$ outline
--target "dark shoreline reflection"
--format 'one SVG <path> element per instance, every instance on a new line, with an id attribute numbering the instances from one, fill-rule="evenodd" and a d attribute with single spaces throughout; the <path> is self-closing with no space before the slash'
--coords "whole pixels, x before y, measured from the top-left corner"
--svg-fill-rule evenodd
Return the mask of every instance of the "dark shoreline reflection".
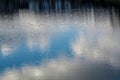
<path id="1" fill-rule="evenodd" d="M 43 5 L 39 4 L 42 2 L 33 1 L 33 0 L 29 1 L 25 0 L 27 2 L 14 2 L 16 1 L 10 2 L 6 0 L 0 6 L 0 80 L 9 80 L 7 79 L 14 80 L 120 80 L 120 36 L 119 38 L 120 30 L 119 10 L 114 7 L 101 7 L 103 6 L 96 7 L 91 4 L 93 3 L 87 4 L 81 7 L 76 5 L 70 6 L 71 2 L 67 1 L 62 3 L 58 0 L 57 1 L 54 6 L 49 6 L 53 4 L 52 2 L 48 7 L 47 0 L 43 0 L 44 4 Z M 43 8 L 41 13 L 40 8 Z M 14 7 L 13 4 L 17 4 Z M 66 5 L 68 6 L 61 6 Z M 5 3 L 10 3 L 8 4 Z"/>
<path id="2" fill-rule="evenodd" d="M 96 7 L 100 7 L 100 6 L 104 8 L 110 8 L 114 7 L 118 9 L 119 9 L 119 6 L 115 6 L 114 3 L 105 3 L 105 1 L 104 0 L 98 1 L 92 0 L 94 1 L 90 0 L 16 0 L 18 1 L 14 0 L 1 0 L 0 3 L 0 13 L 10 13 L 19 12 L 19 9 L 28 9 L 37 13 L 40 12 L 48 12 L 46 13 L 53 12 L 59 12 L 67 10 L 68 11 L 74 10 L 78 10 L 82 8 L 91 8 L 92 6 Z"/>

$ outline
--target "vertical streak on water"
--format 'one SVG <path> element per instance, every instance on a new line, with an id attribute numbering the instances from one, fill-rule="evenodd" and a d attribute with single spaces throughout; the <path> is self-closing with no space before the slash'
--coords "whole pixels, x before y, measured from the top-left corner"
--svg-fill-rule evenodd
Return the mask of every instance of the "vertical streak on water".
<path id="1" fill-rule="evenodd" d="M 29 10 L 31 11 L 35 11 L 37 14 L 39 11 L 39 3 L 35 1 L 30 0 L 32 1 L 29 2 Z"/>
<path id="2" fill-rule="evenodd" d="M 65 11 L 71 12 L 69 11 L 71 11 L 71 7 L 70 2 L 69 0 L 65 0 L 64 7 L 65 7 Z"/>
<path id="3" fill-rule="evenodd" d="M 60 12 L 61 10 L 61 0 L 56 0 L 55 4 L 55 8 L 56 12 Z"/>
<path id="4" fill-rule="evenodd" d="M 43 11 L 47 13 L 48 11 L 49 13 L 49 9 L 48 2 L 47 0 L 42 0 Z"/>
<path id="5" fill-rule="evenodd" d="M 119 17 L 116 17 L 115 9 L 113 7 L 110 11 L 111 15 L 111 21 L 112 25 L 116 28 L 119 28 L 117 29 L 115 30 L 119 30 L 120 27 L 119 27 L 120 25 L 117 23 L 120 23 Z M 119 14 L 119 13 L 118 12 L 118 14 Z M 118 15 L 117 14 L 117 16 L 118 16 Z"/>

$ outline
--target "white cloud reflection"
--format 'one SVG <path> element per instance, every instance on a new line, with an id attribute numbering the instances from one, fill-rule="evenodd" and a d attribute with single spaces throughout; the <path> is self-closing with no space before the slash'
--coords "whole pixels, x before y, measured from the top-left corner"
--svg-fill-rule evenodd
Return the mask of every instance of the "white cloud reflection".
<path id="1" fill-rule="evenodd" d="M 56 16 L 44 15 L 34 15 L 34 13 L 30 13 L 25 11 L 19 13 L 19 18 L 15 19 L 16 25 L 18 26 L 14 26 L 15 30 L 17 34 L 12 35 L 12 31 L 8 30 L 13 37 L 13 38 L 10 36 L 11 39 L 16 39 L 17 41 L 16 42 L 20 40 L 15 38 L 15 37 L 22 36 L 23 39 L 25 36 L 26 43 L 31 50 L 34 48 L 38 47 L 43 51 L 48 50 L 45 48 L 49 48 L 50 44 L 50 40 L 52 36 L 53 36 L 59 32 L 63 32 L 68 30 L 70 28 L 69 25 L 71 24 L 75 24 L 74 28 L 78 29 L 79 33 L 75 40 L 71 41 L 71 48 L 74 56 L 75 57 L 71 59 L 67 59 L 66 57 L 58 59 L 51 60 L 41 65 L 35 66 L 23 66 L 19 69 L 13 69 L 4 71 L 0 76 L 0 80 L 9 80 L 7 79 L 14 80 L 116 80 L 118 74 L 116 70 L 116 69 L 120 70 L 120 58 L 119 60 L 120 54 L 120 39 L 118 35 L 115 34 L 119 34 L 118 30 L 117 33 L 114 31 L 113 27 L 117 27 L 118 28 L 120 26 L 113 26 L 110 20 L 110 16 L 109 12 L 105 12 L 104 14 L 100 13 L 96 17 L 93 10 L 91 10 L 85 15 L 80 12 L 70 15 L 69 13 L 68 15 L 64 14 L 56 14 Z M 3 51 L 9 51 L 9 45 L 5 44 L 7 45 L 0 45 L 3 47 Z M 7 33 L 7 31 L 1 33 L 5 36 L 5 33 Z M 4 39 L 8 41 L 10 40 L 6 39 Z"/>
<path id="2" fill-rule="evenodd" d="M 92 62 L 92 63 L 89 61 L 82 61 L 78 59 L 71 59 L 73 60 L 69 59 L 65 58 L 66 59 L 62 58 L 62 59 L 52 60 L 48 62 L 45 65 L 45 63 L 41 66 L 26 66 L 22 67 L 19 69 L 7 70 L 0 76 L 0 80 L 6 80 L 10 79 L 15 80 L 81 80 L 79 79 L 84 80 L 97 80 L 95 79 L 99 80 L 103 79 L 105 80 L 109 79 L 110 80 L 115 80 L 115 76 L 118 74 L 114 73 L 115 71 L 115 69 L 110 67 L 110 66 L 103 63 L 104 64 L 100 63 L 96 63 Z"/>
<path id="3" fill-rule="evenodd" d="M 96 21 L 93 20 L 89 21 L 91 20 L 88 21 L 89 23 L 84 24 L 83 27 L 84 30 L 79 32 L 79 34 L 75 41 L 72 42 L 71 46 L 73 53 L 76 57 L 80 57 L 86 59 L 84 60 L 93 61 L 100 61 L 105 62 L 112 65 L 112 66 L 117 67 L 119 68 L 120 66 L 119 58 L 120 56 L 120 39 L 118 35 L 115 34 L 118 33 L 116 34 L 120 33 L 118 32 L 119 30 L 116 31 L 112 28 L 117 28 L 120 26 L 114 26 L 112 25 L 109 13 L 105 13 L 103 14 L 105 15 L 101 15 L 102 13 L 99 13 L 101 16 L 99 16 L 96 18 L 95 19 Z M 119 23 L 116 23 L 116 25 L 119 25 Z M 92 17 L 90 16 L 88 17 L 91 17 L 87 19 L 89 19 Z M 88 25 L 91 24 L 93 25 Z M 94 22 L 96 23 L 93 23 Z"/>
<path id="4" fill-rule="evenodd" d="M 58 33 L 61 32 L 68 31 L 66 30 L 70 28 L 71 27 L 67 27 L 70 25 L 65 25 L 66 21 L 64 24 L 61 23 L 65 21 L 62 21 L 62 17 L 59 21 L 60 16 L 61 18 L 62 16 L 63 15 L 58 15 L 58 17 L 54 16 L 46 15 L 43 14 L 37 15 L 34 13 L 30 12 L 26 10 L 23 10 L 19 11 L 19 14 L 15 14 L 9 18 L 9 17 L 4 19 L 4 16 L 2 21 L 2 18 L 0 21 L 0 34 L 1 38 L 0 40 L 1 44 L 3 42 L 7 42 L 6 45 L 8 45 L 12 43 L 16 44 L 11 46 L 18 47 L 17 45 L 24 41 L 27 45 L 30 50 L 34 50 L 34 48 L 38 48 L 42 51 L 44 52 L 45 51 L 49 48 L 50 42 L 51 37 L 52 37 Z M 4 55 L 5 49 L 7 52 L 8 48 L 8 47 L 2 50 L 2 54 Z M 8 52 L 9 52 L 11 48 L 10 47 Z M 5 46 L 0 45 L 3 47 Z"/>
<path id="5" fill-rule="evenodd" d="M 26 37 L 27 39 L 27 43 L 28 47 L 32 50 L 34 48 L 39 47 L 42 52 L 43 50 L 43 52 L 47 50 L 49 48 L 50 42 L 51 37 L 52 37 L 59 33 L 60 32 L 62 33 L 63 32 L 70 28 L 69 25 L 64 25 L 68 23 L 67 22 L 63 23 L 62 18 L 60 19 L 58 18 L 62 17 L 62 15 L 58 15 L 54 16 L 48 14 L 46 15 L 42 14 L 38 15 L 34 15 L 36 14 L 34 13 L 31 12 L 31 13 L 28 11 L 21 11 L 20 10 L 19 15 L 18 23 L 22 26 L 23 32 L 25 32 Z"/>
<path id="6" fill-rule="evenodd" d="M 0 47 L 2 54 L 2 56 L 6 56 L 13 52 L 15 48 L 8 44 L 4 43 L 1 44 L 1 49 Z"/>

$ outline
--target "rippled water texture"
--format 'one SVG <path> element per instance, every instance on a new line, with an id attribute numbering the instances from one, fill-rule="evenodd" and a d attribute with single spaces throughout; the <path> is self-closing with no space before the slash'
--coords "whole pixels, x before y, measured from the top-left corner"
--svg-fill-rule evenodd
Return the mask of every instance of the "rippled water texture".
<path id="1" fill-rule="evenodd" d="M 118 10 L 113 7 L 112 8 L 94 7 L 93 6 L 89 7 L 83 7 L 75 10 L 74 8 L 73 10 L 67 5 L 67 9 L 60 12 L 39 12 L 33 11 L 39 9 L 31 9 L 34 8 L 32 2 L 29 9 L 19 9 L 19 10 L 9 14 L 0 12 L 0 80 L 120 80 L 120 36 L 119 15 Z M 57 9 L 60 7 L 58 5 Z"/>

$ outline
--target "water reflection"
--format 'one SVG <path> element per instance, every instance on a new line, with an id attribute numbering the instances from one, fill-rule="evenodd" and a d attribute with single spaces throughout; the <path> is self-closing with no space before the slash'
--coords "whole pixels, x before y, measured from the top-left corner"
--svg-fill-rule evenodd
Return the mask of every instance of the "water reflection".
<path id="1" fill-rule="evenodd" d="M 120 80 L 120 64 L 119 60 L 120 54 L 119 21 L 118 16 L 120 16 L 116 13 L 114 8 L 110 9 L 102 8 L 84 8 L 77 10 L 72 11 L 74 12 L 69 13 L 70 7 L 69 2 L 66 1 L 65 4 L 68 11 L 59 13 L 45 14 L 41 13 L 37 14 L 30 10 L 23 9 L 18 12 L 11 15 L 1 16 L 0 21 L 0 80 L 9 80 L 7 79 L 14 80 L 81 80 Z M 57 5 L 55 8 L 59 10 L 61 7 L 61 3 L 57 3 Z M 33 5 L 33 3 L 28 3 L 32 6 L 29 8 L 38 7 Z M 44 7 L 48 7 L 46 1 Z"/>

